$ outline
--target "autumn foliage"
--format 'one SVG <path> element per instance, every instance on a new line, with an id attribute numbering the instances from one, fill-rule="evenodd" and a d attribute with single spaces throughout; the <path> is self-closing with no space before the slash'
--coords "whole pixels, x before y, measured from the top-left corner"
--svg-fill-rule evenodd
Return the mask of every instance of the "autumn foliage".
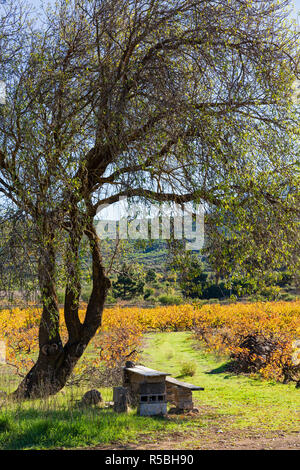
<path id="1" fill-rule="evenodd" d="M 215 305 L 202 308 L 198 317 L 195 322 L 195 336 L 199 341 L 203 342 L 208 350 L 221 355 L 228 355 L 235 360 L 233 364 L 238 371 L 259 373 L 266 378 L 287 382 L 291 380 L 299 381 L 300 375 L 300 355 L 296 347 L 297 340 L 300 336 L 300 301 L 294 302 L 275 302 L 244 304 L 238 304 L 223 306 Z"/>
<path id="2" fill-rule="evenodd" d="M 114 367 L 128 359 L 137 360 L 140 354 L 143 334 L 152 331 L 193 331 L 195 339 L 210 352 L 224 356 L 230 356 L 239 371 L 260 373 L 263 377 L 280 381 L 299 380 L 300 367 L 298 354 L 295 348 L 296 340 L 300 338 L 300 300 L 292 302 L 277 302 L 239 303 L 227 305 L 209 304 L 201 306 L 187 305 L 150 308 L 130 308 L 115 307 L 104 310 L 102 325 L 85 356 L 76 368 L 77 373 L 88 365 Z M 41 313 L 37 308 L 0 310 L 0 338 L 7 341 L 7 362 L 15 367 L 20 374 L 25 373 L 32 365 L 38 354 L 38 327 Z M 66 341 L 67 333 L 62 319 L 62 339 Z M 79 312 L 82 320 L 85 310 Z"/>

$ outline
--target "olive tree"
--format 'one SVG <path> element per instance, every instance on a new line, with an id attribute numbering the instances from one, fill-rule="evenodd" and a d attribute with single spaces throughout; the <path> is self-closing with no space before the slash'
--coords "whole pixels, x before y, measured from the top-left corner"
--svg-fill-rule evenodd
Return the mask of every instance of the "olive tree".
<path id="1" fill-rule="evenodd" d="M 22 7 L 2 18 L 0 26 L 0 40 L 5 42 L 6 54 L 0 53 L 0 62 L 7 87 L 7 103 L 1 107 L 2 117 L 0 135 L 0 191 L 8 204 L 25 214 L 32 228 L 32 242 L 35 248 L 39 286 L 43 304 L 39 333 L 39 357 L 15 393 L 20 397 L 41 396 L 59 391 L 100 326 L 105 300 L 110 283 L 105 271 L 94 220 L 100 206 L 112 204 L 123 197 L 182 204 L 192 201 L 233 214 L 234 223 L 257 233 L 257 248 L 263 252 L 270 239 L 267 228 L 280 221 L 287 233 L 294 231 L 299 213 L 297 159 L 298 110 L 292 99 L 292 85 L 298 74 L 298 34 L 286 20 L 288 2 L 268 0 L 168 0 L 72 0 L 58 2 L 55 8 L 46 10 L 43 21 L 36 25 L 23 18 Z M 78 315 L 81 282 L 79 247 L 84 236 L 88 238 L 92 262 L 92 289 L 83 322 Z M 65 344 L 61 342 L 57 291 L 57 269 L 62 260 L 65 268 L 65 287 L 64 316 L 69 338 Z M 289 250 L 289 241 L 284 237 L 275 245 L 277 256 L 283 256 Z"/>

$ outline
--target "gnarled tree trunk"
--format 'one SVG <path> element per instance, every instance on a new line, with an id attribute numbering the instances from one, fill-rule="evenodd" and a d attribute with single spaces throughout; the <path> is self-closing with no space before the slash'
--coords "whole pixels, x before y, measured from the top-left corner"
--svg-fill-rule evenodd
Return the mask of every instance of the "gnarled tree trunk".
<path id="1" fill-rule="evenodd" d="M 76 364 L 100 326 L 105 300 L 110 283 L 104 272 L 99 244 L 96 232 L 91 223 L 86 232 L 89 239 L 92 256 L 93 288 L 88 304 L 83 324 L 78 317 L 80 290 L 80 283 L 79 274 L 76 268 L 78 260 L 78 254 L 80 235 L 75 229 L 71 231 L 69 252 L 73 259 L 68 259 L 69 275 L 65 298 L 64 315 L 68 333 L 68 342 L 63 346 L 59 332 L 59 311 L 55 287 L 54 273 L 55 261 L 55 255 L 53 247 L 49 244 L 41 260 L 39 277 L 41 289 L 43 296 L 43 309 L 39 332 L 39 355 L 36 363 L 23 380 L 13 395 L 17 398 L 37 398 L 55 394 L 64 387 Z"/>

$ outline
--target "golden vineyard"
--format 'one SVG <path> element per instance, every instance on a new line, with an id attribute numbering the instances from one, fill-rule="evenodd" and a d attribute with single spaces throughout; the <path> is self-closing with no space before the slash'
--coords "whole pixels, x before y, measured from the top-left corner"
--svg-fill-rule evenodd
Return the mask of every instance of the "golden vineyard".
<path id="1" fill-rule="evenodd" d="M 141 352 L 143 335 L 150 332 L 191 331 L 196 344 L 209 352 L 229 358 L 237 370 L 243 372 L 258 373 L 266 378 L 284 382 L 299 381 L 300 365 L 300 300 L 290 302 L 275 302 L 239 303 L 227 305 L 209 304 L 200 306 L 188 305 L 147 308 L 132 307 L 128 308 L 117 307 L 104 309 L 102 326 L 89 348 L 89 352 L 77 367 L 77 374 L 89 365 L 112 368 L 128 359 L 138 360 Z M 38 350 L 38 328 L 40 317 L 40 310 L 36 308 L 20 309 L 16 308 L 11 310 L 0 310 L 0 339 L 5 340 L 7 345 L 7 363 L 14 366 L 20 375 L 26 372 L 35 360 Z M 61 311 L 62 340 L 67 341 L 67 334 Z M 85 312 L 83 308 L 79 313 L 83 321 Z"/>

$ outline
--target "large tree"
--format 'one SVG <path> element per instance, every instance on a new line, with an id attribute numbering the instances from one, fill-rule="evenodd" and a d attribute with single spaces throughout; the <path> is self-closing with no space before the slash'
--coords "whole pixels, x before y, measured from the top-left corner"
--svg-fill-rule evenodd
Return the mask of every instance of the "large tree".
<path id="1" fill-rule="evenodd" d="M 298 73 L 298 34 L 286 20 L 288 1 L 258 0 L 113 0 L 60 0 L 54 9 L 49 8 L 37 26 L 25 19 L 22 7 L 8 1 L 3 7 L 5 11 L 0 23 L 0 58 L 1 72 L 7 84 L 7 103 L 1 107 L 0 152 L 0 189 L 4 202 L 24 214 L 31 227 L 32 243 L 35 247 L 38 277 L 43 306 L 39 334 L 40 352 L 36 363 L 15 392 L 21 398 L 55 393 L 63 387 L 73 368 L 101 324 L 102 311 L 110 284 L 103 266 L 100 242 L 95 229 L 94 218 L 100 205 L 113 203 L 124 197 L 182 204 L 189 201 L 199 202 L 234 214 L 233 223 L 242 225 L 245 220 L 257 234 L 257 250 L 265 250 L 269 241 L 267 224 L 279 223 L 286 226 L 286 234 L 295 231 L 298 210 L 297 141 L 298 123 L 297 108 L 292 101 L 292 85 Z M 84 236 L 88 238 L 92 260 L 93 287 L 83 323 L 78 316 L 80 292 L 80 244 Z M 60 336 L 57 291 L 57 270 L 62 261 L 65 269 L 65 293 L 64 314 L 69 340 L 63 345 Z M 289 239 L 287 234 L 276 246 L 278 257 L 288 254 Z"/>

